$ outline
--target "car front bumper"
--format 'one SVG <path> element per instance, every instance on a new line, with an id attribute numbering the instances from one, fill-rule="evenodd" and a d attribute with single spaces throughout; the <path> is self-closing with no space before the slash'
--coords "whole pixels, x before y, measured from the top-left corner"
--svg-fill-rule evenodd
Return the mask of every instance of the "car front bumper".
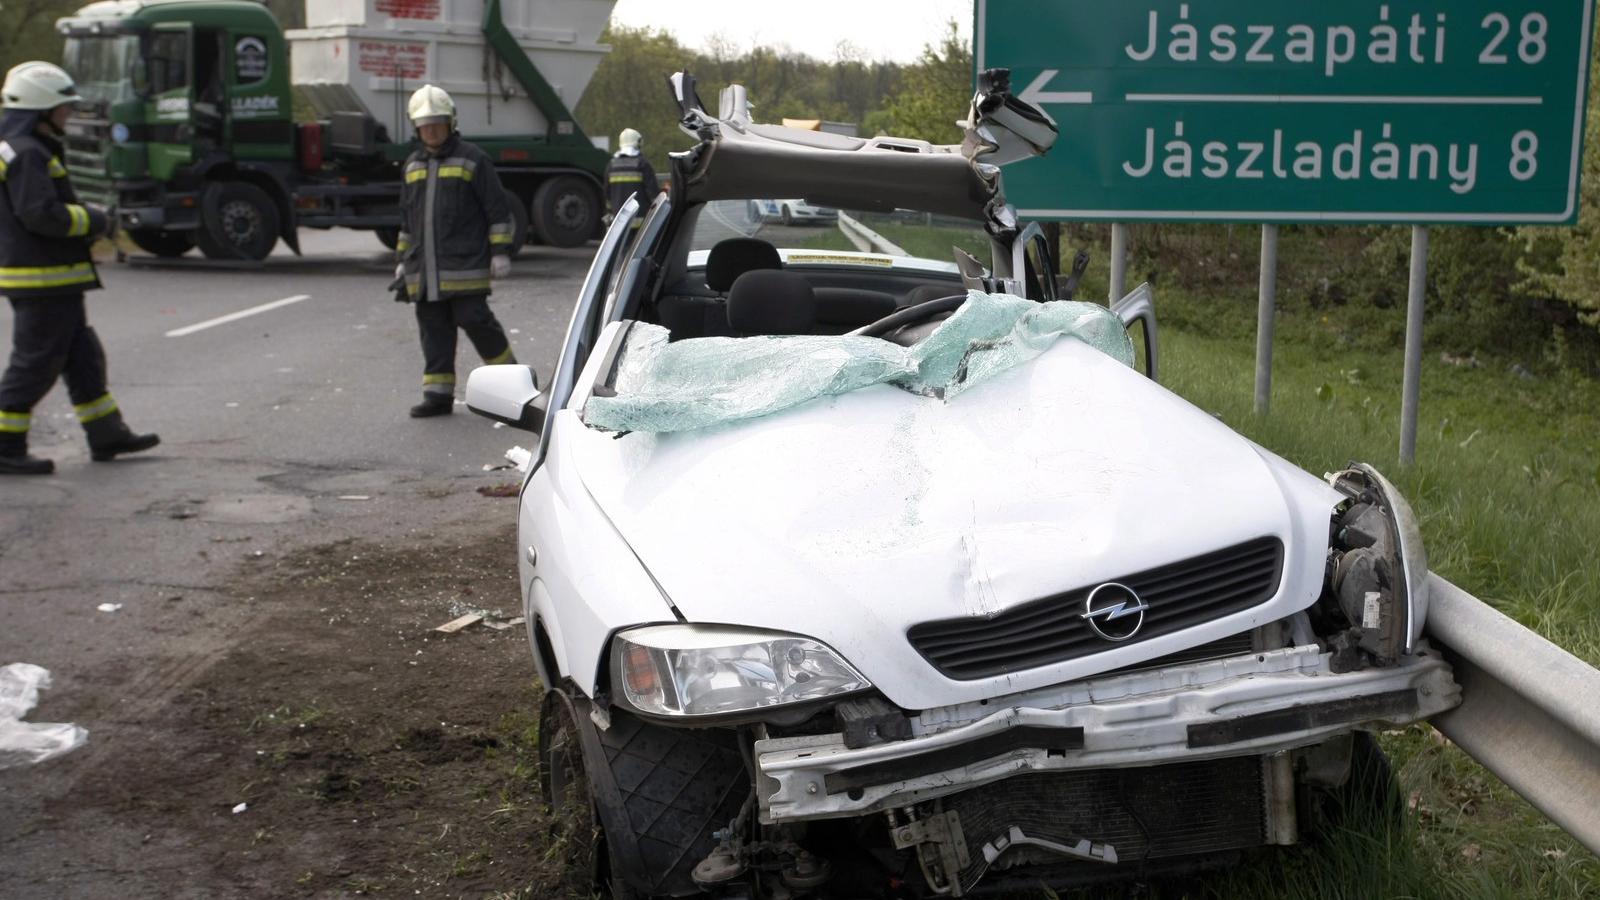
<path id="1" fill-rule="evenodd" d="M 1110 676 L 923 712 L 913 718 L 911 739 L 851 749 L 840 734 L 765 739 L 755 743 L 761 819 L 768 823 L 857 816 L 961 792 L 1020 773 L 1143 766 L 1225 757 L 1268 754 L 1316 743 L 1358 727 L 1392 727 L 1424 719 L 1458 705 L 1461 692 L 1447 663 L 1424 643 L 1398 666 L 1339 673 L 1330 670 L 1330 655 L 1311 645 Z"/>

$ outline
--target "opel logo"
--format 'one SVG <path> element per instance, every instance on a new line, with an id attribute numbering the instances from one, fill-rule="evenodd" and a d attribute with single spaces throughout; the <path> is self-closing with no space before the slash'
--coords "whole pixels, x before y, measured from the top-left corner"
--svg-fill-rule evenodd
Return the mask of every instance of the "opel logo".
<path id="1" fill-rule="evenodd" d="M 1144 614 L 1149 607 L 1133 590 L 1119 583 L 1105 583 L 1092 590 L 1085 602 L 1085 612 L 1080 616 L 1098 636 L 1108 641 L 1119 642 L 1131 639 L 1138 633 L 1144 622 Z"/>

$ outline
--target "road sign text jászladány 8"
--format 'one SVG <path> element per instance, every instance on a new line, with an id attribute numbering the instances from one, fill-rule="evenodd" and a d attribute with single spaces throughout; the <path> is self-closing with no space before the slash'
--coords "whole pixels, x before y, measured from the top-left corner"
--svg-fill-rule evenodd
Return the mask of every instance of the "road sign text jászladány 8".
<path id="1" fill-rule="evenodd" d="M 1048 157 L 1014 164 L 1005 171 L 1007 195 L 1025 217 L 1070 219 L 1512 223 L 1575 220 L 1591 32 L 1593 0 L 1303 4 L 1241 0 L 1115 4 L 1085 0 L 977 0 L 976 66 L 1011 68 L 1013 88 L 1048 111 L 1061 127 L 1061 139 Z"/>

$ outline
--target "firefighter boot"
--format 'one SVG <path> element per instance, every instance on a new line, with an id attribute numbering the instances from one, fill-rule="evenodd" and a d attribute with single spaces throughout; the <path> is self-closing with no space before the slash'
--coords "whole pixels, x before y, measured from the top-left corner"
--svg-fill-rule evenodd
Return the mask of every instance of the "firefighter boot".
<path id="1" fill-rule="evenodd" d="M 425 394 L 423 402 L 410 408 L 409 415 L 413 418 L 424 418 L 451 414 L 453 410 L 453 398 L 447 395 Z"/>
<path id="2" fill-rule="evenodd" d="M 54 472 L 54 464 L 52 460 L 33 457 L 27 453 L 26 437 L 22 435 L 0 434 L 0 475 L 46 475 Z"/>
<path id="3" fill-rule="evenodd" d="M 126 426 L 118 412 L 84 425 L 91 452 L 91 460 L 98 462 L 112 461 L 118 455 L 146 451 L 161 443 L 157 434 L 137 434 Z"/>

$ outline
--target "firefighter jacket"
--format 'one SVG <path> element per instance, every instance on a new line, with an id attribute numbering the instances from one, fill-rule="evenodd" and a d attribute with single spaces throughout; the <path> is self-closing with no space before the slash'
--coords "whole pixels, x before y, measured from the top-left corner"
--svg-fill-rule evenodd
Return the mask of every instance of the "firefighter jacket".
<path id="1" fill-rule="evenodd" d="M 108 219 L 102 212 L 78 203 L 62 161 L 62 147 L 57 141 L 37 135 L 32 129 L 39 116 L 10 110 L 0 124 L 0 256 L 0 294 L 16 298 L 79 294 L 101 286 L 90 252 L 91 238 L 107 231 Z"/>
<path id="2" fill-rule="evenodd" d="M 431 301 L 490 293 L 490 262 L 492 254 L 510 254 L 514 232 L 513 216 L 509 199 L 486 153 L 454 133 L 436 153 L 423 148 L 412 153 L 405 163 L 401 203 L 402 225 L 397 245 L 409 298 L 414 301 Z"/>
<path id="3" fill-rule="evenodd" d="M 614 215 L 629 198 L 638 195 L 642 213 L 661 191 L 655 172 L 643 155 L 620 152 L 608 162 L 606 174 L 608 206 Z M 636 219 L 635 224 L 642 220 Z"/>

